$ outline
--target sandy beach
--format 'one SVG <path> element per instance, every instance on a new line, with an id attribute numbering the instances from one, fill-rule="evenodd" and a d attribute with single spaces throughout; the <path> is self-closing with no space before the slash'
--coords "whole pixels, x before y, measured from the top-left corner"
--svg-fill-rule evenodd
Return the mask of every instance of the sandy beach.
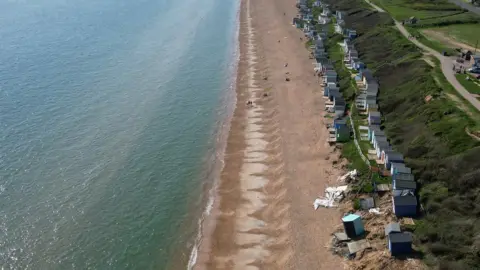
<path id="1" fill-rule="evenodd" d="M 325 126 L 323 90 L 316 80 L 313 70 L 313 62 L 301 38 L 303 33 L 291 25 L 292 18 L 296 15 L 295 0 L 242 0 L 241 6 L 239 39 L 240 45 L 240 58 L 237 81 L 237 102 L 227 143 L 224 166 L 217 191 L 217 197 L 211 217 L 205 221 L 204 238 L 199 249 L 196 269 L 343 269 L 341 259 L 331 254 L 327 248 L 334 228 L 340 224 L 340 211 L 321 208 L 315 211 L 312 205 L 315 198 L 322 195 L 325 187 L 334 183 L 342 171 L 333 164 L 338 158 L 338 153 L 327 142 L 328 132 Z M 253 105 L 247 105 L 247 101 L 252 101 Z"/>

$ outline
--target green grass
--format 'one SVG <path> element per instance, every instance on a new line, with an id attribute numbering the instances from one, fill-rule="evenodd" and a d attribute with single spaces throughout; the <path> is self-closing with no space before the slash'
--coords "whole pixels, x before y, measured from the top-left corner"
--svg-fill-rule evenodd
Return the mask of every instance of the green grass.
<path id="1" fill-rule="evenodd" d="M 374 3 L 390 13 L 394 18 L 400 21 L 407 19 L 414 16 L 418 19 L 422 20 L 457 14 L 463 12 L 461 8 L 457 7 L 457 6 L 446 1 L 428 1 L 422 0 L 418 1 L 396 0 L 373 0 L 373 4 Z"/>
<path id="2" fill-rule="evenodd" d="M 480 80 L 477 79 L 470 76 L 466 74 L 457 74 L 456 77 L 457 79 L 470 93 L 475 94 L 480 94 Z M 467 78 L 468 77 L 471 79 L 467 80 Z"/>
<path id="3" fill-rule="evenodd" d="M 431 29 L 437 31 L 444 33 L 449 36 L 462 43 L 468 44 L 474 48 L 480 40 L 480 24 L 462 24 L 452 25 Z"/>
<path id="4" fill-rule="evenodd" d="M 457 53 L 454 48 L 451 47 L 436 40 L 425 35 L 421 32 L 419 28 L 410 27 L 406 27 L 410 34 L 416 37 L 418 41 L 427 46 L 435 50 L 440 53 L 446 52 L 449 55 L 456 55 Z"/>

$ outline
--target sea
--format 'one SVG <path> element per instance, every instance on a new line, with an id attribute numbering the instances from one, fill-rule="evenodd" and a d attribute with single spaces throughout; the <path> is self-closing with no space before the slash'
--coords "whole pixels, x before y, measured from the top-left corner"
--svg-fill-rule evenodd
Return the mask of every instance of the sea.
<path id="1" fill-rule="evenodd" d="M 194 264 L 202 219 L 208 215 L 214 198 L 213 190 L 218 179 L 230 119 L 235 103 L 235 79 L 238 56 L 239 0 L 2 0 L 0 4 L 0 269 L 54 270 L 59 269 L 186 269 Z"/>

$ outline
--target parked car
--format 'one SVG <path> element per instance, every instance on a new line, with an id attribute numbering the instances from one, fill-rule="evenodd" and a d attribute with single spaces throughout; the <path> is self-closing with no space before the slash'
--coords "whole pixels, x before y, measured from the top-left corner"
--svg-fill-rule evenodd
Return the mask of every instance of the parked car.
<path id="1" fill-rule="evenodd" d="M 475 68 L 471 68 L 467 70 L 468 72 L 473 73 L 480 74 L 480 68 L 476 67 Z"/>

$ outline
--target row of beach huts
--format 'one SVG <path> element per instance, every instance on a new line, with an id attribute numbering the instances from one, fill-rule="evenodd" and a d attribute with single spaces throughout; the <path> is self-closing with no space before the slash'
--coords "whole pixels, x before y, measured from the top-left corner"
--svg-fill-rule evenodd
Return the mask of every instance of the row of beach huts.
<path id="1" fill-rule="evenodd" d="M 316 63 L 314 71 L 318 72 L 321 82 L 324 87 L 324 96 L 326 100 L 326 110 L 333 114 L 333 124 L 329 127 L 330 135 L 329 142 L 345 142 L 351 139 L 351 131 L 345 113 L 347 104 L 339 88 L 337 74 L 332 63 L 329 59 L 324 44 L 328 37 L 327 26 L 332 21 L 331 17 L 335 16 L 335 32 L 344 35 L 342 46 L 344 53 L 344 63 L 347 68 L 358 74 L 354 77 L 358 90 L 354 104 L 360 113 L 367 116 L 368 126 L 360 127 L 361 135 L 361 140 L 368 140 L 373 147 L 369 156 L 370 159 L 375 159 L 378 165 L 386 167 L 383 171 L 390 175 L 392 179 L 391 185 L 385 184 L 375 185 L 376 192 L 385 192 L 392 189 L 392 204 L 394 214 L 398 217 L 412 217 L 417 215 L 418 204 L 416 194 L 417 186 L 411 169 L 404 162 L 404 158 L 402 154 L 394 150 L 381 126 L 382 118 L 377 101 L 379 90 L 379 84 L 373 74 L 360 59 L 359 53 L 355 48 L 354 41 L 358 33 L 353 29 L 345 28 L 346 13 L 341 11 L 331 12 L 328 5 L 318 0 L 314 2 L 313 7 L 322 7 L 322 12 L 317 18 L 313 18 L 312 11 L 307 5 L 306 0 L 298 0 L 297 5 L 300 15 L 292 21 L 295 26 L 302 29 L 306 37 L 313 40 L 312 51 Z M 399 255 L 411 252 L 412 238 L 411 234 L 401 231 L 398 223 L 390 223 L 385 228 L 385 235 L 388 240 L 388 247 L 392 255 Z M 360 236 L 364 230 L 360 215 L 350 214 L 342 218 L 347 237 L 352 238 Z M 321 27 L 317 27 L 310 22 L 316 19 Z"/>

